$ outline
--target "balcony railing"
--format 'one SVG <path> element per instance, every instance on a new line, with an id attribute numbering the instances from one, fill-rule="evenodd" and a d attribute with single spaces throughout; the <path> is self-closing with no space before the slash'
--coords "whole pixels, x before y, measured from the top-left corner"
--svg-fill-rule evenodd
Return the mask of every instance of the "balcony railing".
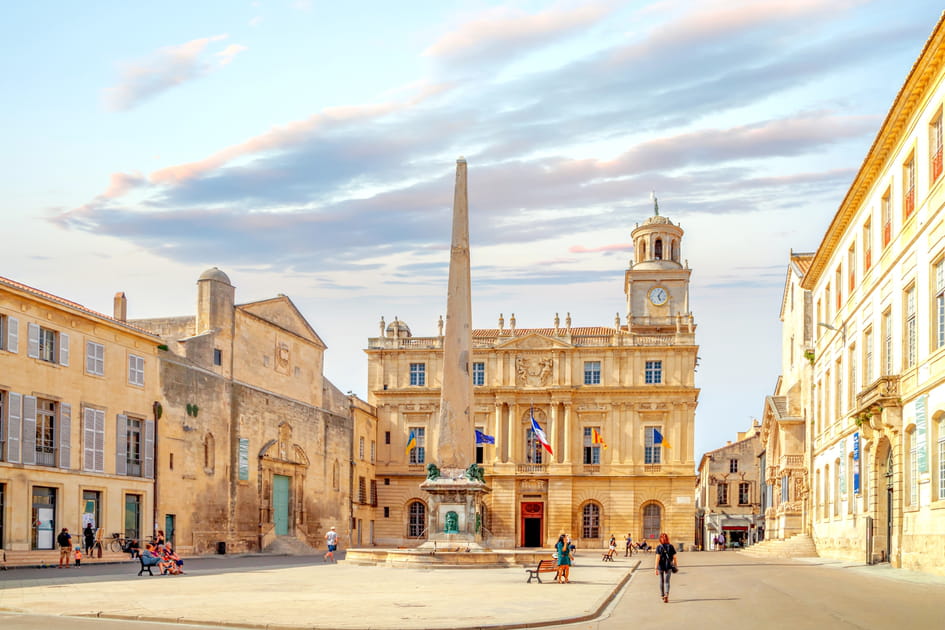
<path id="1" fill-rule="evenodd" d="M 561 335 L 572 345 L 578 347 L 605 347 L 694 345 L 696 336 L 684 327 L 682 332 L 667 334 L 640 334 L 614 330 L 613 334 L 601 335 Z M 378 337 L 368 339 L 368 350 L 438 350 L 443 348 L 443 339 L 439 337 L 412 337 L 406 338 Z M 473 349 L 488 349 L 509 341 L 510 336 L 499 336 L 492 338 L 474 338 Z"/>
<path id="2" fill-rule="evenodd" d="M 518 464 L 516 467 L 516 474 L 547 474 L 547 466 L 543 464 Z"/>
<path id="3" fill-rule="evenodd" d="M 600 465 L 583 465 L 583 472 L 586 474 L 600 474 Z"/>

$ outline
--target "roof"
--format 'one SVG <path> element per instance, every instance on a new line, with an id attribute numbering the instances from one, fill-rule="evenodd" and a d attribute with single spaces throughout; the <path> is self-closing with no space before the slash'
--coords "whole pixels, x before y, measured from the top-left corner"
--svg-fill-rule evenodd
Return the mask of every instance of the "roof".
<path id="1" fill-rule="evenodd" d="M 782 293 L 782 300 L 781 304 L 780 317 L 783 322 L 784 312 L 787 304 L 792 270 L 802 280 L 809 269 L 815 254 L 813 252 L 805 253 L 797 253 L 791 252 L 790 260 L 786 274 L 785 281 Z"/>
<path id="2" fill-rule="evenodd" d="M 877 179 L 886 172 L 886 162 L 895 151 L 902 136 L 908 132 L 907 124 L 911 118 L 925 103 L 923 96 L 935 75 L 939 73 L 945 60 L 945 12 L 943 12 L 901 87 L 857 173 L 824 236 L 811 263 L 810 267 L 802 282 L 802 287 L 809 290 L 813 288 L 824 270 L 861 205 Z"/>
<path id="3" fill-rule="evenodd" d="M 158 336 L 147 330 L 88 308 L 78 303 L 16 281 L 0 276 L 0 284 L 8 287 L 54 303 L 67 308 L 80 312 L 97 319 L 104 320 L 115 325 L 159 340 Z"/>

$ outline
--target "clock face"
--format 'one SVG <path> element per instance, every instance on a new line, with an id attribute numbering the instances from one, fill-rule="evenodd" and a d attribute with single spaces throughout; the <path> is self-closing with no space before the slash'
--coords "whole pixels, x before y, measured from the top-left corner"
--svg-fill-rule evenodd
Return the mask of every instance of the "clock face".
<path id="1" fill-rule="evenodd" d="M 657 306 L 661 306 L 667 302 L 668 296 L 667 292 L 664 288 L 660 287 L 656 287 L 651 289 L 649 293 L 649 298 L 652 303 Z"/>

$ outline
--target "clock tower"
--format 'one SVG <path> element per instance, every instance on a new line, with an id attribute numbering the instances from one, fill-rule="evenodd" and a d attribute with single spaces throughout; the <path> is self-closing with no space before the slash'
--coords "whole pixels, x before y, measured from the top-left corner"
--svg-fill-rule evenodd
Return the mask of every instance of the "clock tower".
<path id="1" fill-rule="evenodd" d="M 631 234 L 634 247 L 634 257 L 625 273 L 625 287 L 628 329 L 641 333 L 665 333 L 676 332 L 683 328 L 691 331 L 692 319 L 689 307 L 689 282 L 691 271 L 688 266 L 681 263 L 681 241 L 684 232 L 681 227 L 659 213 L 658 203 L 654 197 L 654 215 L 637 225 Z"/>

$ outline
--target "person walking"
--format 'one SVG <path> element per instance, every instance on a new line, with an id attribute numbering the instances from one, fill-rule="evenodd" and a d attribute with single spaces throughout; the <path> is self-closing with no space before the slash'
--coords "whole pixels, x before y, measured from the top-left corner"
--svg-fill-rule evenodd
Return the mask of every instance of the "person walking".
<path id="1" fill-rule="evenodd" d="M 625 539 L 625 557 L 631 557 L 633 549 L 633 541 L 632 536 L 629 532 Z"/>
<path id="2" fill-rule="evenodd" d="M 655 572 L 659 576 L 660 586 L 660 592 L 664 603 L 668 602 L 670 587 L 670 576 L 678 570 L 676 558 L 677 554 L 666 533 L 661 533 L 659 537 L 660 544 L 656 547 L 656 557 Z"/>
<path id="3" fill-rule="evenodd" d="M 569 575 L 572 555 L 570 541 L 566 534 L 561 534 L 555 546 L 558 565 L 556 576 L 557 583 L 569 583 Z"/>
<path id="4" fill-rule="evenodd" d="M 326 561 L 336 562 L 334 554 L 337 548 L 338 535 L 335 527 L 333 525 L 325 535 L 328 552 L 322 557 Z"/>
<path id="5" fill-rule="evenodd" d="M 70 568 L 72 548 L 71 535 L 69 533 L 68 528 L 63 527 L 57 538 L 57 543 L 60 550 L 60 554 L 58 568 L 63 568 L 64 563 L 66 568 Z"/>

